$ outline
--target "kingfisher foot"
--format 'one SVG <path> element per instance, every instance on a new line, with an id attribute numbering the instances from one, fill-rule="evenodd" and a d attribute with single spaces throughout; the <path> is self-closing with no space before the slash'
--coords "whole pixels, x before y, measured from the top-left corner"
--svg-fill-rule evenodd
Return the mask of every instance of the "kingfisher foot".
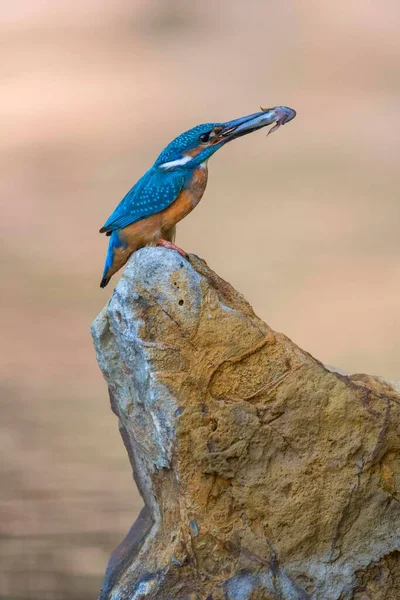
<path id="1" fill-rule="evenodd" d="M 159 239 L 157 243 L 158 246 L 162 246 L 168 249 L 176 250 L 179 254 L 185 258 L 187 257 L 187 253 L 182 249 L 171 242 L 163 239 Z"/>

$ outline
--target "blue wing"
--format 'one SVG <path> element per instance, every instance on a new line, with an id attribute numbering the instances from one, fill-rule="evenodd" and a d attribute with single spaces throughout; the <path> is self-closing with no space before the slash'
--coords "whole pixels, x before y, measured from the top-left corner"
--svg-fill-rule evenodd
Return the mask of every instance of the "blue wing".
<path id="1" fill-rule="evenodd" d="M 149 171 L 147 171 L 125 196 L 100 230 L 100 232 L 111 232 L 115 230 L 123 228 L 139 220 L 143 219 L 161 211 L 168 207 L 178 196 L 184 185 L 184 175 L 178 171 L 161 171 L 152 167 Z"/>

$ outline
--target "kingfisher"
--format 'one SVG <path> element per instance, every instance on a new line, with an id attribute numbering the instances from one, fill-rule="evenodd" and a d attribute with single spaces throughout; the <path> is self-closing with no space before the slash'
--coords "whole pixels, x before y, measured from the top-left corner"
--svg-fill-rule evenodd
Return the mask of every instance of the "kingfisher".
<path id="1" fill-rule="evenodd" d="M 100 230 L 110 237 L 103 275 L 100 285 L 102 289 L 108 284 L 111 278 L 127 261 L 130 255 L 138 249 L 145 246 L 162 246 L 176 251 L 185 257 L 186 253 L 174 243 L 177 223 L 189 214 L 197 205 L 201 199 L 206 188 L 208 175 L 208 160 L 214 153 L 228 142 L 269 125 L 276 124 L 269 130 L 268 135 L 295 117 L 296 111 L 283 105 L 271 108 L 261 108 L 260 112 L 223 123 L 210 123 L 199 125 L 183 133 L 174 139 L 160 154 L 153 165 L 137 182 L 124 197 Z"/>

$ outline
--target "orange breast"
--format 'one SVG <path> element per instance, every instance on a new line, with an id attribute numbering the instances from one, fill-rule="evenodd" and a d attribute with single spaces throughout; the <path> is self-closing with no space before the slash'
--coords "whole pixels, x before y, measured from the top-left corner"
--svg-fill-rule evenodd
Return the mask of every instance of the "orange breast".
<path id="1" fill-rule="evenodd" d="M 190 213 L 198 204 L 202 197 L 206 187 L 208 174 L 207 167 L 205 166 L 195 170 L 189 185 L 182 191 L 174 202 L 161 213 L 162 217 L 162 227 L 163 231 L 170 229 Z"/>
<path id="2" fill-rule="evenodd" d="M 143 246 L 156 244 L 158 239 L 162 238 L 167 239 L 173 239 L 175 225 L 191 212 L 199 202 L 204 192 L 207 182 L 207 168 L 197 168 L 189 185 L 182 191 L 173 203 L 164 210 L 149 217 L 136 222 L 120 230 L 120 237 L 126 245 L 127 249 L 121 248 L 115 252 L 116 260 L 125 262 L 130 253 Z"/>

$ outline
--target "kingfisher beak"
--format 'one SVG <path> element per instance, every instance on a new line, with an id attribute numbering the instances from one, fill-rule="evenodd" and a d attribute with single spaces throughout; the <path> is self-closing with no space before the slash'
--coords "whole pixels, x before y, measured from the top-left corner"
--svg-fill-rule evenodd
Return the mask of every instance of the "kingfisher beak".
<path id="1" fill-rule="evenodd" d="M 218 143 L 225 143 L 232 140 L 272 124 L 276 124 L 269 130 L 268 135 L 291 120 L 296 116 L 296 111 L 288 107 L 282 106 L 265 109 L 261 107 L 261 112 L 255 113 L 239 119 L 225 123 L 218 135 Z"/>

